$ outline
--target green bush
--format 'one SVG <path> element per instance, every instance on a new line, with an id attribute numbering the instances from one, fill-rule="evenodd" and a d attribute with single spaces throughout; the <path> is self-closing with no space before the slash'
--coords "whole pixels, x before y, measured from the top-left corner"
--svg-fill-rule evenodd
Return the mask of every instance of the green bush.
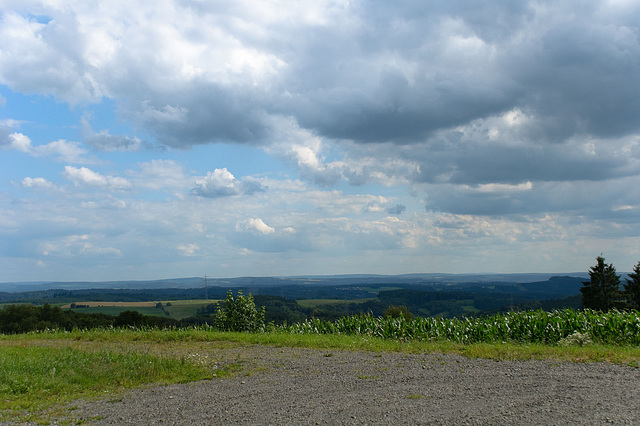
<path id="1" fill-rule="evenodd" d="M 265 308 L 257 309 L 253 298 L 250 294 L 245 297 L 239 289 L 235 298 L 229 289 L 225 301 L 218 305 L 212 317 L 214 327 L 221 331 L 251 332 L 255 332 L 264 330 L 265 324 Z"/>
<path id="2" fill-rule="evenodd" d="M 390 306 L 384 311 L 383 316 L 389 318 L 387 317 L 394 318 L 398 318 L 402 316 L 404 319 L 410 321 L 414 319 L 414 315 L 411 313 L 407 307 L 402 305 L 400 306 L 394 306 Z"/>

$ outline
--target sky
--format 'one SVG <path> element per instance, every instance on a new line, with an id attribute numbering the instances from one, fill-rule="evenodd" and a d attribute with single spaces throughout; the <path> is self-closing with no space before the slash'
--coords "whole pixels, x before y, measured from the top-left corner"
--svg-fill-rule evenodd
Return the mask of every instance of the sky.
<path id="1" fill-rule="evenodd" d="M 586 272 L 601 254 L 620 271 L 630 271 L 640 258 L 640 2 L 628 0 L 485 1 L 432 1 L 158 0 L 153 2 L 64 0 L 0 0 L 0 281 L 77 281 L 142 280 L 194 276 L 225 277 L 369 273 L 373 274 L 436 273 Z"/>

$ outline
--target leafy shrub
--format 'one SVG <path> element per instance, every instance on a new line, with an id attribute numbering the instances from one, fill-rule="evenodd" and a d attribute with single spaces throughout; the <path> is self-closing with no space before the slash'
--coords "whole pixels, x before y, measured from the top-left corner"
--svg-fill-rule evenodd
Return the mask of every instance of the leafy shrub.
<path id="1" fill-rule="evenodd" d="M 218 304 L 217 308 L 212 317 L 214 327 L 222 331 L 251 332 L 255 332 L 264 330 L 265 324 L 265 308 L 257 309 L 253 298 L 250 294 L 246 297 L 239 289 L 235 298 L 229 289 L 225 300 L 222 305 Z"/>
<path id="2" fill-rule="evenodd" d="M 402 305 L 400 306 L 394 306 L 390 306 L 384 311 L 383 316 L 393 318 L 398 318 L 402 316 L 405 320 L 410 321 L 414 319 L 414 315 L 411 313 L 407 307 Z"/>

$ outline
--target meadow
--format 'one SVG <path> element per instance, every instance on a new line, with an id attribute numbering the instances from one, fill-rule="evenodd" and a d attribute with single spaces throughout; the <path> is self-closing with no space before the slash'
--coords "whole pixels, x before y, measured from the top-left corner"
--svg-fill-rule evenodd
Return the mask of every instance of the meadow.
<path id="1" fill-rule="evenodd" d="M 165 316 L 179 320 L 186 318 L 195 316 L 199 309 L 203 308 L 208 305 L 217 303 L 220 300 L 212 299 L 194 299 L 190 300 L 172 300 L 150 301 L 128 302 L 92 301 L 83 301 L 64 304 L 60 306 L 63 309 L 71 309 L 80 313 L 96 313 L 116 316 L 125 311 L 137 311 L 144 315 Z M 159 302 L 163 307 L 156 306 Z"/>

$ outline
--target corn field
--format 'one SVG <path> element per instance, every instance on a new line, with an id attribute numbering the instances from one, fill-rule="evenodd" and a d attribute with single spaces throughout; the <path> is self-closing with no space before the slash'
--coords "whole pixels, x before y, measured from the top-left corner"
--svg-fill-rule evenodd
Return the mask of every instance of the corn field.
<path id="1" fill-rule="evenodd" d="M 427 318 L 420 317 L 408 321 L 403 318 L 386 318 L 363 315 L 345 317 L 335 321 L 326 321 L 314 319 L 283 327 L 286 332 L 306 334 L 340 334 L 370 336 L 400 340 L 446 340 L 461 343 L 492 342 L 508 342 L 556 344 L 569 336 L 579 333 L 589 336 L 593 341 L 607 344 L 634 345 L 640 344 L 640 311 L 610 311 L 605 313 L 588 310 L 580 311 L 567 309 L 551 312 L 539 311 L 514 312 L 487 317 L 459 318 L 448 319 L 435 317 Z"/>

